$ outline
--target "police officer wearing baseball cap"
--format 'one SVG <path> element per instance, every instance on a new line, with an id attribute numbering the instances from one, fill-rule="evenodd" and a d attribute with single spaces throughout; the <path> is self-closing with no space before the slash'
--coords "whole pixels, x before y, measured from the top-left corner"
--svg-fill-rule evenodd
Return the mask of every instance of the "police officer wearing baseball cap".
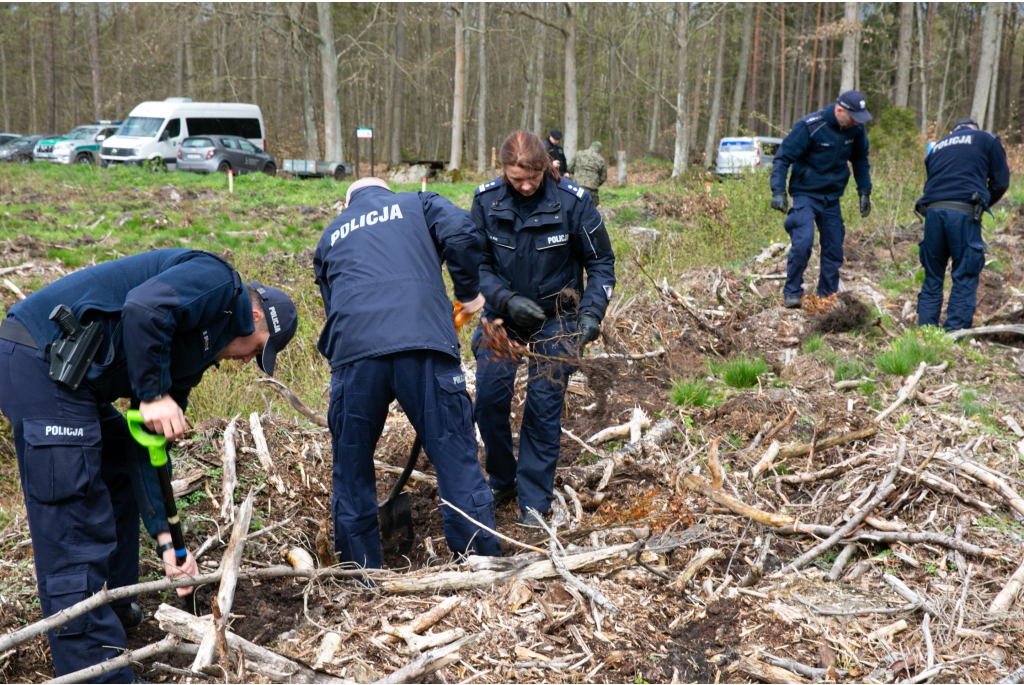
<path id="1" fill-rule="evenodd" d="M 555 167 L 563 175 L 567 169 L 567 161 L 561 143 L 563 135 L 559 129 L 552 129 L 544 143 L 547 153 Z"/>
<path id="2" fill-rule="evenodd" d="M 820 272 L 817 290 L 819 296 L 831 295 L 839 290 L 839 269 L 843 262 L 843 246 L 845 226 L 839 202 L 848 182 L 852 165 L 860 200 L 860 217 L 867 217 L 871 209 L 870 197 L 871 187 L 868 138 L 863 124 L 872 119 L 862 94 L 856 91 L 848 91 L 841 94 L 834 104 L 799 120 L 784 139 L 774 159 L 770 182 L 772 193 L 771 207 L 787 214 L 784 225 L 791 238 L 792 246 L 787 261 L 787 277 L 784 289 L 784 305 L 789 308 L 800 308 L 803 291 L 803 276 L 814 244 L 814 226 L 817 225 L 820 238 Z M 786 177 L 792 166 L 788 193 L 793 196 L 793 206 L 789 209 L 786 191 Z"/>
<path id="3" fill-rule="evenodd" d="M 47 617 L 102 590 L 139 582 L 139 516 L 158 543 L 157 550 L 169 578 L 199 573 L 191 552 L 178 568 L 155 474 L 146 451 L 130 437 L 126 420 L 111 403 L 125 397 L 140 411 L 148 429 L 170 439 L 183 437 L 188 396 L 208 368 L 224 360 L 255 361 L 272 375 L 277 357 L 294 335 L 299 320 L 293 303 L 282 291 L 254 282 L 247 287 L 233 267 L 215 254 L 187 249 L 160 249 L 79 270 L 39 290 L 12 307 L 0 324 L 0 409 L 12 425 L 31 538 L 42 614 Z M 56 675 L 64 675 L 113 658 L 126 648 L 126 632 L 142 623 L 142 611 L 128 599 L 96 609 L 47 633 Z M 101 333 L 98 350 L 78 368 L 84 374 L 78 383 L 64 375 L 63 351 L 74 342 L 50 316 L 62 304 L 79 323 Z M 133 670 L 125 667 L 100 676 L 95 682 L 133 682 Z"/>
<path id="4" fill-rule="evenodd" d="M 982 238 L 981 223 L 983 212 L 999 201 L 1009 187 L 1010 176 L 1005 152 L 998 137 L 981 129 L 972 118 L 963 118 L 956 121 L 950 134 L 936 143 L 925 159 L 927 175 L 923 196 L 916 202 L 915 210 L 925 218 L 924 235 L 919 247 L 919 257 L 925 273 L 917 308 L 919 325 L 939 325 L 945 272 L 950 260 L 952 285 L 943 326 L 948 332 L 971 327 L 976 306 L 976 291 L 985 260 L 985 244 Z"/>

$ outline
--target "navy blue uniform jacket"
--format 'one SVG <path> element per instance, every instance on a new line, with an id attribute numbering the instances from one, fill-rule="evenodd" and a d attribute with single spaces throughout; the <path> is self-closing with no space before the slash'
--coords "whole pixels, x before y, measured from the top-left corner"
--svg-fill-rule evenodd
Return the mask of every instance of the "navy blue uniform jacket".
<path id="1" fill-rule="evenodd" d="M 790 196 L 806 196 L 825 201 L 837 200 L 843 195 L 849 179 L 851 164 L 859 193 L 864 194 L 871 192 L 870 167 L 868 159 L 869 146 L 865 128 L 861 123 L 846 129 L 840 129 L 834 113 L 834 103 L 824 109 L 806 116 L 797 122 L 781 144 L 774 159 L 770 181 L 772 195 L 785 193 L 787 173 L 792 166 L 789 188 Z"/>
<path id="2" fill-rule="evenodd" d="M 918 204 L 926 204 L 938 201 L 947 201 L 969 203 L 974 193 L 978 192 L 987 208 L 999 201 L 1009 187 L 1010 175 L 1005 152 L 998 137 L 986 131 L 963 128 L 937 142 L 925 159 L 927 178 L 924 188 L 924 195 L 918 200 Z"/>
<path id="3" fill-rule="evenodd" d="M 369 186 L 355 191 L 349 207 L 327 227 L 314 253 L 313 266 L 327 317 L 317 348 L 329 361 L 333 370 L 361 359 L 410 350 L 437 350 L 459 358 L 459 346 L 453 322 L 453 305 L 448 299 L 441 271 L 442 260 L 447 261 L 457 300 L 470 301 L 480 293 L 479 275 L 480 245 L 468 213 L 435 193 L 395 193 L 385 188 Z"/>
<path id="4" fill-rule="evenodd" d="M 206 252 L 183 249 L 161 249 L 112 261 L 74 272 L 49 285 L 12 307 L 8 313 L 27 328 L 39 347 L 39 358 L 49 359 L 49 346 L 63 335 L 58 326 L 47 318 L 57 304 L 67 305 L 82 324 L 100 321 L 105 337 L 85 379 L 101 401 L 110 402 L 119 398 L 147 401 L 169 394 L 184 408 L 189 394 L 216 357 L 233 338 L 252 334 L 255 329 L 248 294 L 239 305 L 238 298 L 245 290 L 237 272 L 222 258 Z"/>
<path id="5" fill-rule="evenodd" d="M 532 211 L 522 210 L 522 201 L 535 198 L 520 198 L 513 188 L 496 179 L 477 187 L 472 207 L 473 221 L 485 238 L 480 274 L 482 292 L 487 300 L 486 309 L 491 316 L 504 316 L 506 304 L 513 295 L 520 294 L 538 303 L 549 317 L 555 314 L 557 294 L 565 288 L 576 290 L 581 296 L 579 308 L 602 320 L 616 282 L 614 271 L 615 258 L 607 231 L 586 190 L 565 179 L 558 183 L 545 176 L 542 194 Z M 587 278 L 584 288 L 584 268 Z"/>

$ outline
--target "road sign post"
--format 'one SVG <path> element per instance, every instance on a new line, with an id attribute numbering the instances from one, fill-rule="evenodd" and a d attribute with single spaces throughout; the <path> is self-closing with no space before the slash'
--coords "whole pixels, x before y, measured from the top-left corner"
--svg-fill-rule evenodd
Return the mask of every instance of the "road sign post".
<path id="1" fill-rule="evenodd" d="M 355 155 L 356 173 L 356 177 L 359 178 L 359 141 L 367 138 L 370 142 L 370 176 L 374 175 L 374 148 L 373 129 L 370 127 L 356 127 L 356 151 Z"/>

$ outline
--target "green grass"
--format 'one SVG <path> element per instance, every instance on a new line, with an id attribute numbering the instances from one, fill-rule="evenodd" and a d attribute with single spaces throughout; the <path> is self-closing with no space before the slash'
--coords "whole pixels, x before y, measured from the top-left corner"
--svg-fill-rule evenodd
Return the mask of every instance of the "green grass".
<path id="1" fill-rule="evenodd" d="M 821 350 L 824 344 L 823 336 L 821 334 L 815 333 L 805 340 L 803 344 L 803 351 L 809 354 Z"/>
<path id="2" fill-rule="evenodd" d="M 868 372 L 864 364 L 857 360 L 848 360 L 840 361 L 834 365 L 835 381 L 840 381 L 856 379 L 866 375 Z"/>
<path id="3" fill-rule="evenodd" d="M 711 372 L 722 379 L 729 386 L 741 389 L 757 386 L 759 377 L 768 373 L 769 368 L 763 358 L 757 357 L 747 357 L 742 355 L 733 359 L 719 362 L 707 361 L 708 367 Z"/>
<path id="4" fill-rule="evenodd" d="M 977 394 L 974 390 L 962 390 L 960 401 L 960 407 L 964 415 L 969 418 L 977 418 L 984 422 L 990 418 L 992 411 L 988 405 L 978 400 Z"/>
<path id="5" fill-rule="evenodd" d="M 936 365 L 947 359 L 954 343 L 941 329 L 929 326 L 917 329 L 908 330 L 892 343 L 891 349 L 875 356 L 875 366 L 884 372 L 895 375 L 906 376 L 913 372 L 922 361 L 930 365 Z"/>
<path id="6" fill-rule="evenodd" d="M 708 405 L 712 397 L 712 388 L 702 379 L 685 379 L 681 378 L 675 380 L 669 393 L 670 400 L 677 406 L 689 408 L 697 408 Z"/>

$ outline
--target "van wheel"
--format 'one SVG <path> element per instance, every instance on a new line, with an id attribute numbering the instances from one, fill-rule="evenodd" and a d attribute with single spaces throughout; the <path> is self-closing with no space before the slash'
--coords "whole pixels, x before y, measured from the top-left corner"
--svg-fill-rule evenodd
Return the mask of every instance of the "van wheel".
<path id="1" fill-rule="evenodd" d="M 92 156 L 87 153 L 81 153 L 76 157 L 75 162 L 77 164 L 90 165 L 93 163 Z"/>
<path id="2" fill-rule="evenodd" d="M 264 166 L 263 171 L 266 175 L 271 177 L 276 176 L 277 170 L 275 164 L 271 162 L 269 162 Z"/>
<path id="3" fill-rule="evenodd" d="M 338 165 L 335 170 L 333 176 L 336 181 L 343 181 L 346 176 L 344 168 L 342 165 Z"/>
<path id="4" fill-rule="evenodd" d="M 145 162 L 145 166 L 149 171 L 158 172 L 165 172 L 168 170 L 165 161 L 161 158 L 154 158 Z"/>
<path id="5" fill-rule="evenodd" d="M 217 171 L 223 173 L 227 173 L 231 168 L 230 164 L 226 161 L 222 161 L 218 166 Z"/>
<path id="6" fill-rule="evenodd" d="M 31 155 L 26 154 L 18 155 L 16 159 L 18 163 L 23 165 L 31 163 L 33 160 Z"/>

